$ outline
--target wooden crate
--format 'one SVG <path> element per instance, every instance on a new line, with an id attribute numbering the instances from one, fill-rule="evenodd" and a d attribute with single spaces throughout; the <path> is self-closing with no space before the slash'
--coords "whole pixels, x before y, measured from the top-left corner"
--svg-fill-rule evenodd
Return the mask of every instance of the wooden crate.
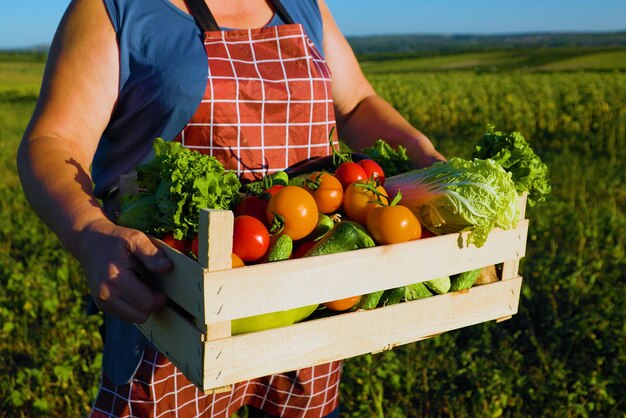
<path id="1" fill-rule="evenodd" d="M 162 244 L 162 248 L 174 262 L 174 269 L 151 278 L 184 313 L 169 306 L 151 315 L 147 322 L 138 326 L 145 336 L 179 368 L 186 377 L 204 391 L 228 389 L 228 385 L 248 379 L 384 350 L 400 345 L 428 338 L 437 334 L 487 321 L 508 319 L 517 312 L 522 278 L 518 276 L 519 259 L 525 255 L 528 221 L 524 217 L 525 195 L 520 200 L 521 217 L 515 230 L 492 230 L 483 248 L 467 245 L 467 233 L 440 236 L 399 244 L 376 247 L 329 255 L 231 269 L 233 214 L 229 211 L 203 211 L 200 221 L 199 262 Z M 501 263 L 503 268 L 500 280 L 468 289 L 366 311 L 351 312 L 315 319 L 284 327 L 231 336 L 231 320 L 294 308 L 415 283 Z"/>

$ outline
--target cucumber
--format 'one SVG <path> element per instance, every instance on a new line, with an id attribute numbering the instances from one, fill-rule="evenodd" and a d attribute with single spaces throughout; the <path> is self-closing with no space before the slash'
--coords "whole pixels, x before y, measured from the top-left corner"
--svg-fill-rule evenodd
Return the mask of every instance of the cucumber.
<path id="1" fill-rule="evenodd" d="M 360 225 L 351 221 L 342 221 L 338 223 L 328 232 L 310 249 L 305 253 L 304 257 L 316 256 L 336 253 L 364 248 L 373 247 L 375 243 L 364 228 Z"/>
<path id="2" fill-rule="evenodd" d="M 328 232 L 334 227 L 334 223 L 333 219 L 329 216 L 320 212 L 318 215 L 318 222 L 315 228 L 312 233 L 303 240 L 306 241 L 316 241 L 320 239 Z"/>
<path id="3" fill-rule="evenodd" d="M 477 269 L 461 273 L 457 275 L 454 275 L 450 278 L 451 282 L 450 291 L 455 291 L 468 289 L 472 287 L 476 282 L 480 274 L 482 269 Z"/>
<path id="4" fill-rule="evenodd" d="M 378 303 L 379 307 L 396 304 L 400 302 L 404 298 L 405 294 L 405 287 L 403 286 L 398 288 L 390 289 L 386 290 L 383 294 Z"/>
<path id="5" fill-rule="evenodd" d="M 424 282 L 424 284 L 428 289 L 434 293 L 441 294 L 447 293 L 450 289 L 451 285 L 450 278 L 447 276 L 443 277 L 434 279 Z"/>
<path id="6" fill-rule="evenodd" d="M 283 260 L 288 259 L 291 255 L 293 248 L 293 241 L 291 237 L 285 234 L 278 236 L 269 250 L 267 258 L 267 262 L 271 262 Z"/>
<path id="7" fill-rule="evenodd" d="M 351 310 L 357 310 L 362 309 L 367 310 L 376 308 L 378 305 L 380 300 L 384 293 L 384 291 L 379 291 L 364 295 L 363 295 L 359 301 Z"/>
<path id="8" fill-rule="evenodd" d="M 420 283 L 416 283 L 411 285 L 405 286 L 405 294 L 404 296 L 406 301 L 409 301 L 423 298 L 428 297 L 433 295 L 431 291 L 424 285 L 421 281 Z"/>

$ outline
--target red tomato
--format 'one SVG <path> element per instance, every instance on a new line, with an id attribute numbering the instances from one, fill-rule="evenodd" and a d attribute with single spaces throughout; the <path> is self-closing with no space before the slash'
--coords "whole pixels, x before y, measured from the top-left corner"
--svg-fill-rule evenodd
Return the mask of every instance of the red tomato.
<path id="1" fill-rule="evenodd" d="M 303 257 L 309 249 L 310 249 L 314 246 L 316 242 L 314 241 L 307 241 L 302 243 L 292 252 L 291 258 L 295 259 Z"/>
<path id="2" fill-rule="evenodd" d="M 190 251 L 190 244 L 191 244 L 189 240 L 179 240 L 174 238 L 172 233 L 167 233 L 162 239 L 162 241 L 171 247 L 185 254 Z"/>
<path id="3" fill-rule="evenodd" d="M 365 226 L 367 221 L 368 214 L 372 209 L 381 205 L 380 203 L 376 203 L 377 197 L 373 192 L 359 185 L 364 183 L 357 182 L 352 184 L 345 190 L 343 206 L 344 211 L 350 220 L 357 222 Z M 384 196 L 388 196 L 385 190 L 382 186 L 379 186 L 375 189 Z"/>
<path id="4" fill-rule="evenodd" d="M 364 181 L 369 180 L 363 168 L 359 164 L 352 162 L 348 161 L 340 164 L 336 169 L 334 174 L 343 186 L 344 190 L 352 183 L 359 181 Z"/>
<path id="5" fill-rule="evenodd" d="M 319 212 L 326 214 L 333 213 L 341 207 L 343 196 L 343 187 L 339 180 L 331 174 L 324 172 L 315 172 L 308 176 L 309 183 L 305 183 L 304 187 L 313 197 L 316 203 Z"/>
<path id="6" fill-rule="evenodd" d="M 258 196 L 248 195 L 243 198 L 236 206 L 234 210 L 234 217 L 245 215 L 249 215 L 259 220 L 267 226 L 267 217 L 266 213 L 268 202 L 269 201 Z"/>
<path id="7" fill-rule="evenodd" d="M 362 167 L 366 175 L 367 180 L 373 178 L 371 177 L 377 178 L 380 184 L 384 185 L 385 180 L 385 176 L 383 171 L 379 164 L 373 160 L 369 159 L 358 161 L 358 165 Z"/>
<path id="8" fill-rule="evenodd" d="M 425 227 L 423 226 L 421 226 L 421 237 L 419 238 L 426 238 L 436 236 L 435 234 Z"/>
<path id="9" fill-rule="evenodd" d="M 263 223 L 254 217 L 247 215 L 235 217 L 234 222 L 233 245 L 233 253 L 240 257 L 243 262 L 248 262 L 257 260 L 263 256 L 269 247 L 270 241 L 269 232 Z"/>
<path id="10" fill-rule="evenodd" d="M 346 298 L 334 301 L 328 302 L 323 303 L 328 309 L 336 311 L 344 311 L 349 309 L 356 305 L 360 301 L 361 296 L 355 296 Z"/>
<path id="11" fill-rule="evenodd" d="M 285 187 L 284 185 L 276 184 L 265 190 L 264 189 L 264 193 L 266 193 L 272 196 L 278 191 Z"/>
<path id="12" fill-rule="evenodd" d="M 271 197 L 267 209 L 268 221 L 271 226 L 275 221 L 282 224 L 282 228 L 279 232 L 290 236 L 294 241 L 304 238 L 315 229 L 318 221 L 318 210 L 314 199 L 304 188 L 296 186 L 287 186 L 282 188 Z"/>
<path id="13" fill-rule="evenodd" d="M 421 234 L 421 226 L 418 220 L 406 206 L 385 206 L 377 207 L 371 210 L 367 218 L 367 228 L 376 243 L 382 245 L 404 242 L 414 239 Z"/>
<path id="14" fill-rule="evenodd" d="M 190 249 L 193 254 L 198 258 L 198 254 L 199 240 L 198 234 L 196 234 L 193 239 L 191 243 L 191 247 Z"/>

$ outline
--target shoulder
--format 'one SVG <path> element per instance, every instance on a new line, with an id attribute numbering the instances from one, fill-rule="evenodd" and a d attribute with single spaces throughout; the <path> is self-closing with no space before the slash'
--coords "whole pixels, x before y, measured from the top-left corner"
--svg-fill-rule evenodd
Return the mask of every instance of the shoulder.
<path id="1" fill-rule="evenodd" d="M 310 38 L 320 51 L 322 50 L 323 32 L 323 25 L 320 7 L 317 0 L 282 0 L 282 4 L 291 16 L 295 23 L 301 23 Z"/>
<path id="2" fill-rule="evenodd" d="M 117 33 L 127 30 L 134 32 L 145 29 L 151 32 L 158 32 L 173 25 L 175 27 L 183 26 L 192 29 L 196 27 L 193 19 L 178 8 L 168 0 L 103 0 L 111 21 Z"/>
<path id="3" fill-rule="evenodd" d="M 320 9 L 320 7 L 317 0 L 282 0 L 282 3 L 297 23 L 300 19 L 301 23 L 308 22 L 321 24 L 322 20 Z"/>

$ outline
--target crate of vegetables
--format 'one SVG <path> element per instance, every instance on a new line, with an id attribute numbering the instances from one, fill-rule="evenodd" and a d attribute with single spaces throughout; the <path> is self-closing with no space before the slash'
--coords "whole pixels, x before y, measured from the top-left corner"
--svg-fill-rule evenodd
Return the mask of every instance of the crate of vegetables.
<path id="1" fill-rule="evenodd" d="M 381 178 L 398 154 L 383 141 L 367 152 L 373 156 L 387 155 L 374 170 L 377 174 L 341 185 L 341 163 L 316 161 L 327 165 L 326 170 L 298 168 L 287 173 L 273 174 L 256 183 L 241 187 L 228 178 L 229 172 L 218 170 L 220 180 L 213 183 L 225 206 L 214 209 L 200 208 L 196 224 L 191 221 L 172 235 L 159 215 L 153 214 L 153 225 L 148 225 L 136 209 L 147 210 L 141 199 L 157 194 L 158 184 L 146 191 L 149 168 L 138 168 L 137 179 L 121 187 L 127 191 L 119 221 L 133 227 L 133 218 L 141 218 L 143 229 L 163 238 L 158 244 L 174 262 L 173 270 L 150 278 L 169 298 L 171 303 L 137 327 L 202 391 L 223 389 L 239 381 L 393 348 L 444 332 L 487 321 L 507 319 L 517 312 L 522 279 L 518 274 L 519 261 L 525 254 L 528 221 L 524 216 L 529 187 L 519 191 L 510 170 L 492 158 L 464 160 L 454 158 L 429 168 Z M 246 208 L 243 195 L 263 199 Z M 335 189 L 341 196 L 337 205 L 328 196 Z M 170 189 L 182 190 L 164 175 Z M 491 270 L 492 278 L 478 277 Z"/>

